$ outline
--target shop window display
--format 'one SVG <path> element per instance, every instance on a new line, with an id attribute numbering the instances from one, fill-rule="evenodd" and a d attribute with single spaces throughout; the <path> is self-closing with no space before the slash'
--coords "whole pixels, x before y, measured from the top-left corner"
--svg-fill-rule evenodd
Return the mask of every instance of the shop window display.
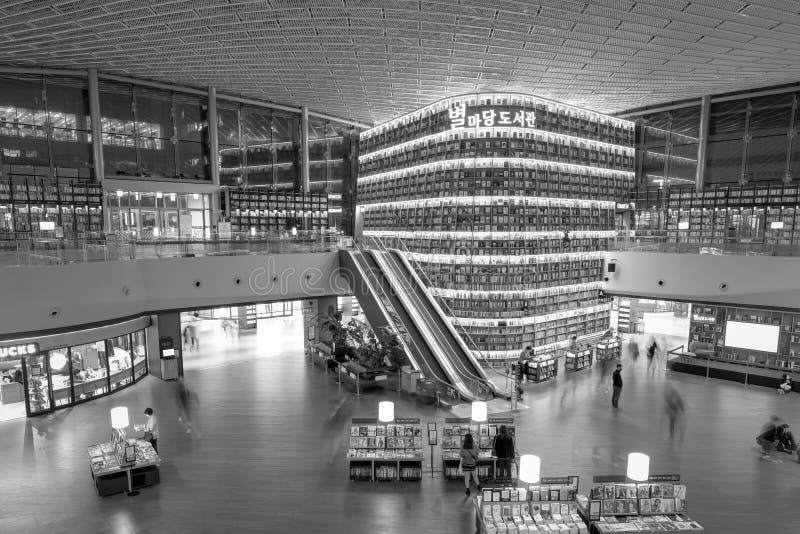
<path id="1" fill-rule="evenodd" d="M 133 379 L 132 367 L 133 353 L 131 339 L 130 335 L 125 335 L 109 340 L 109 353 L 108 360 L 111 391 L 118 389 L 132 383 Z"/>
<path id="2" fill-rule="evenodd" d="M 74 399 L 76 403 L 104 394 L 108 392 L 108 368 L 105 341 L 100 341 L 87 344 L 70 347 L 70 353 L 73 371 L 73 379 Z"/>
<path id="3" fill-rule="evenodd" d="M 49 351 L 49 363 L 50 367 L 53 398 L 54 406 L 57 407 L 67 406 L 73 403 L 72 373 L 71 368 L 71 361 L 69 357 L 69 349 L 65 347 Z"/>
<path id="4" fill-rule="evenodd" d="M 132 333 L 132 348 L 134 368 L 133 372 L 135 382 L 147 374 L 146 345 L 146 336 L 144 330 Z"/>
<path id="5" fill-rule="evenodd" d="M 48 371 L 47 366 L 48 362 L 45 355 L 35 355 L 25 359 L 25 364 L 27 391 L 27 399 L 29 416 L 50 411 L 52 403 L 49 391 Z"/>

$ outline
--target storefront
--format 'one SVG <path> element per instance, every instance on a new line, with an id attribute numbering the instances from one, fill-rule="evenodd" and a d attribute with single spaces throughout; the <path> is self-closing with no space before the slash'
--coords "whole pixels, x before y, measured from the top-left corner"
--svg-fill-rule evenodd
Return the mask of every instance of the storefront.
<path id="1" fill-rule="evenodd" d="M 148 374 L 146 329 L 150 326 L 150 316 L 108 326 L 41 337 L 10 341 L 0 343 L 1 350 L 18 354 L 21 371 L 23 401 L 27 417 L 40 415 L 62 408 L 75 405 L 122 389 L 135 383 Z"/>
<path id="2" fill-rule="evenodd" d="M 137 239 L 209 239 L 214 225 L 212 219 L 212 195 L 199 193 L 138 192 L 120 190 L 107 192 L 107 203 L 109 211 L 110 233 L 121 232 L 126 233 Z"/>

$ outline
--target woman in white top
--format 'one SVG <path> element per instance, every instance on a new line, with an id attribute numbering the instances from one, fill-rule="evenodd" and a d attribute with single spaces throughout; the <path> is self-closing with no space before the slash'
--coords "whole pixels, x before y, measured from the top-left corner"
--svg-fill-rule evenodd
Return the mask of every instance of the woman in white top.
<path id="1" fill-rule="evenodd" d="M 156 453 L 158 453 L 157 442 L 159 436 L 158 421 L 154 414 L 153 409 L 148 407 L 143 411 L 147 420 L 144 426 L 145 438 L 149 437 L 149 440 Z M 147 436 L 149 432 L 150 436 Z"/>

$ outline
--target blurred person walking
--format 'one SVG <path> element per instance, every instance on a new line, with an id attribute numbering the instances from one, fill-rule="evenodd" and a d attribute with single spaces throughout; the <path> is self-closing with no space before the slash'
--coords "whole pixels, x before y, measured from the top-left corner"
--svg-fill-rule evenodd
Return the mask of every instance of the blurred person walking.
<path id="1" fill-rule="evenodd" d="M 770 459 L 770 453 L 773 449 L 777 438 L 778 426 L 780 423 L 780 418 L 774 414 L 767 423 L 765 423 L 756 439 L 759 446 L 762 459 Z"/>
<path id="2" fill-rule="evenodd" d="M 675 437 L 676 432 L 680 434 L 681 442 L 683 438 L 683 416 L 685 412 L 685 405 L 682 398 L 678 392 L 674 387 L 668 386 L 665 395 L 665 407 L 669 422 L 669 430 L 671 439 Z"/>
<path id="3" fill-rule="evenodd" d="M 179 411 L 179 415 L 178 420 L 184 423 L 186 434 L 192 433 L 192 420 L 194 408 L 199 402 L 197 394 L 188 388 L 185 383 L 182 377 L 177 380 L 175 391 L 175 401 Z"/>

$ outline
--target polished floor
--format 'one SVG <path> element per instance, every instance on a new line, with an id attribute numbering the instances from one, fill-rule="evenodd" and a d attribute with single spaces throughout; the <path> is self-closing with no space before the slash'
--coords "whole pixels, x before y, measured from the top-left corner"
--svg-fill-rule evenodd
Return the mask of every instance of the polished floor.
<path id="1" fill-rule="evenodd" d="M 460 483 L 441 478 L 439 449 L 434 448 L 433 477 L 428 472 L 421 483 L 349 483 L 343 445 L 351 416 L 376 417 L 378 400 L 395 399 L 397 415 L 441 422 L 450 414 L 395 392 L 353 395 L 302 358 L 301 327 L 289 321 L 278 333 L 265 339 L 255 358 L 188 369 L 186 382 L 200 394 L 197 432 L 186 435 L 172 400 L 172 384 L 150 377 L 123 392 L 45 417 L 0 423 L 2 499 L 0 506 L 0 533 L 220 533 L 259 532 L 282 533 L 474 533 L 473 511 Z M 763 422 L 774 412 L 800 431 L 799 395 L 777 396 L 773 390 L 664 372 L 663 361 L 649 365 L 643 355 L 635 362 L 626 357 L 621 412 L 610 407 L 610 371 L 598 367 L 564 376 L 562 369 L 556 382 L 526 386 L 525 407 L 515 413 L 519 449 L 542 456 L 544 476 L 579 475 L 585 491 L 593 474 L 624 474 L 627 451 L 650 453 L 652 473 L 680 473 L 688 486 L 689 511 L 711 533 L 747 533 L 778 525 L 781 532 L 799 532 L 800 465 L 785 454 L 783 464 L 759 460 L 753 440 Z M 143 489 L 138 497 L 97 497 L 88 468 L 87 445 L 107 439 L 110 407 L 127 405 L 137 423 L 144 408 L 151 405 L 160 419 L 161 485 Z M 677 387 L 688 406 L 682 439 L 669 437 L 662 395 L 668 384 Z"/>

